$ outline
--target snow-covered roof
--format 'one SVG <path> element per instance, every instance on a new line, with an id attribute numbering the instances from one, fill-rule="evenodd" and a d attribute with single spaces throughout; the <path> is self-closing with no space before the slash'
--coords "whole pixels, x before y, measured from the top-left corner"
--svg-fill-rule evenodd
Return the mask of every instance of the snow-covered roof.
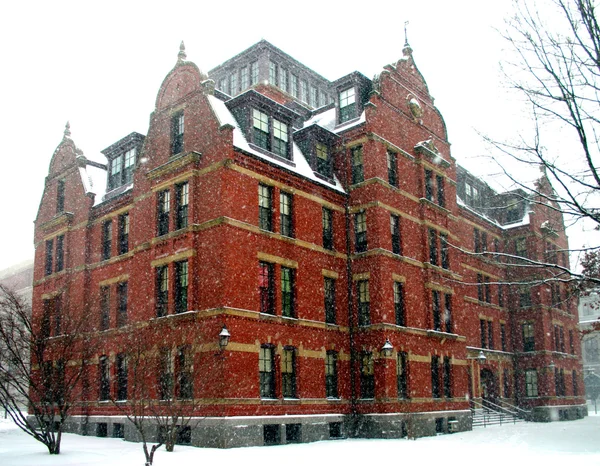
<path id="1" fill-rule="evenodd" d="M 358 119 L 351 120 L 345 123 L 336 126 L 336 111 L 335 107 L 315 115 L 305 122 L 304 127 L 307 127 L 315 124 L 334 133 L 338 133 L 349 129 L 359 125 L 366 121 L 365 111 L 363 111 Z"/>
<path id="2" fill-rule="evenodd" d="M 340 192 L 344 192 L 342 185 L 336 177 L 333 184 L 316 176 L 303 154 L 295 143 L 292 144 L 292 153 L 294 165 L 289 164 L 256 150 L 250 146 L 237 122 L 223 101 L 209 94 L 208 100 L 221 125 L 230 125 L 234 128 L 233 133 L 233 145 L 237 148 L 285 169 L 317 183 L 334 189 Z"/>

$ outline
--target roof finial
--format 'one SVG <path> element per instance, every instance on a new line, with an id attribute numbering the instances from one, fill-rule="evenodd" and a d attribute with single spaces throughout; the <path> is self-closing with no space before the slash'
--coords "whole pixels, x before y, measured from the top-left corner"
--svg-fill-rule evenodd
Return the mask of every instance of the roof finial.
<path id="1" fill-rule="evenodd" d="M 71 136 L 70 125 L 69 121 L 67 121 L 65 127 L 64 133 L 64 137 L 66 138 Z"/>
<path id="2" fill-rule="evenodd" d="M 182 40 L 180 45 L 180 49 L 178 55 L 178 63 L 180 63 L 186 60 L 187 57 L 185 52 L 185 48 L 184 41 Z"/>
<path id="3" fill-rule="evenodd" d="M 412 53 L 412 49 L 409 44 L 407 34 L 407 26 L 409 23 L 409 21 L 405 21 L 404 25 L 405 39 L 405 43 L 402 51 L 405 56 L 410 56 Z"/>

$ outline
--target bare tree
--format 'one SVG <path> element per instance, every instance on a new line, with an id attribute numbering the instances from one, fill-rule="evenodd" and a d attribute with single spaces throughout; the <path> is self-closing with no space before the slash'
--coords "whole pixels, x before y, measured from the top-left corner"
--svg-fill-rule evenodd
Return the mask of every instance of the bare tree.
<path id="1" fill-rule="evenodd" d="M 187 344 L 176 347 L 175 355 L 171 346 L 156 347 L 157 336 L 156 329 L 146 329 L 127 334 L 125 341 L 127 345 L 126 360 L 126 368 L 117 368 L 117 372 L 123 371 L 127 380 L 126 385 L 117 383 L 117 389 L 112 401 L 122 414 L 126 416 L 136 430 L 141 441 L 147 465 L 153 465 L 155 452 L 164 444 L 167 451 L 172 452 L 177 441 L 183 436 L 191 434 L 191 423 L 198 403 L 194 398 L 192 365 L 193 361 L 192 345 Z"/>
<path id="2" fill-rule="evenodd" d="M 514 2 L 514 15 L 507 20 L 507 27 L 503 35 L 512 50 L 512 60 L 501 63 L 507 80 L 527 102 L 532 126 L 514 142 L 499 142 L 490 138 L 485 138 L 497 151 L 495 157 L 501 170 L 522 191 L 525 201 L 543 205 L 546 209 L 562 214 L 567 225 L 582 222 L 600 230 L 600 175 L 598 168 L 600 157 L 600 27 L 598 23 L 594 0 L 526 0 Z M 544 260 L 507 257 L 506 261 L 517 267 L 540 270 L 544 280 L 560 280 L 578 285 L 583 282 L 600 286 L 600 277 L 588 274 L 586 267 L 579 273 L 572 272 L 569 267 Z M 506 163 L 505 156 L 524 165 L 538 167 L 547 183 L 534 183 L 519 178 L 523 171 L 520 167 L 516 176 L 515 164 Z M 600 245 L 592 244 L 583 249 L 569 251 L 581 253 L 599 251 Z"/>
<path id="3" fill-rule="evenodd" d="M 0 404 L 20 429 L 45 445 L 50 454 L 59 454 L 63 427 L 73 406 L 82 397 L 82 380 L 86 370 L 86 362 L 93 346 L 86 342 L 82 318 L 74 318 L 54 308 L 54 316 L 47 310 L 39 323 L 33 320 L 30 306 L 16 293 L 5 285 L 0 286 Z"/>

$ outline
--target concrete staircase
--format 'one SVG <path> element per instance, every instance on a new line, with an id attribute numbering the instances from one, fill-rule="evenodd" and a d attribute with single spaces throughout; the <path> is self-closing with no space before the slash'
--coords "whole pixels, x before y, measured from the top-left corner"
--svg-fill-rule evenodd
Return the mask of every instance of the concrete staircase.
<path id="1" fill-rule="evenodd" d="M 525 422 L 525 420 L 513 414 L 492 410 L 488 408 L 476 408 L 471 410 L 473 419 L 472 424 L 473 428 L 480 427 L 486 427 L 491 425 L 514 424 L 520 422 Z"/>
<path id="2" fill-rule="evenodd" d="M 502 406 L 491 402 L 487 400 L 478 401 L 472 400 L 471 402 L 472 424 L 473 428 L 480 427 L 486 427 L 491 425 L 514 424 L 527 421 L 529 417 L 529 412 L 517 407 L 506 403 Z"/>

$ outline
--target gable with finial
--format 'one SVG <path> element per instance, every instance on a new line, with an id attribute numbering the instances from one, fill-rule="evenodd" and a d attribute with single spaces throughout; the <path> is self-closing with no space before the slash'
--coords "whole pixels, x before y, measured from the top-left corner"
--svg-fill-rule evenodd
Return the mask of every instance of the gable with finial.
<path id="1" fill-rule="evenodd" d="M 65 126 L 63 137 L 61 141 L 55 150 L 51 159 L 49 169 L 49 175 L 54 175 L 60 173 L 73 166 L 77 163 L 77 157 L 83 155 L 83 152 L 77 148 L 74 142 L 71 138 L 70 124 L 68 121 Z"/>
<path id="2" fill-rule="evenodd" d="M 185 50 L 185 46 L 182 40 L 180 47 L 176 64 L 165 78 L 160 88 L 156 102 L 156 110 L 161 110 L 176 104 L 188 95 L 200 90 L 202 88 L 201 83 L 208 78 L 193 62 L 187 61 L 187 56 Z"/>

